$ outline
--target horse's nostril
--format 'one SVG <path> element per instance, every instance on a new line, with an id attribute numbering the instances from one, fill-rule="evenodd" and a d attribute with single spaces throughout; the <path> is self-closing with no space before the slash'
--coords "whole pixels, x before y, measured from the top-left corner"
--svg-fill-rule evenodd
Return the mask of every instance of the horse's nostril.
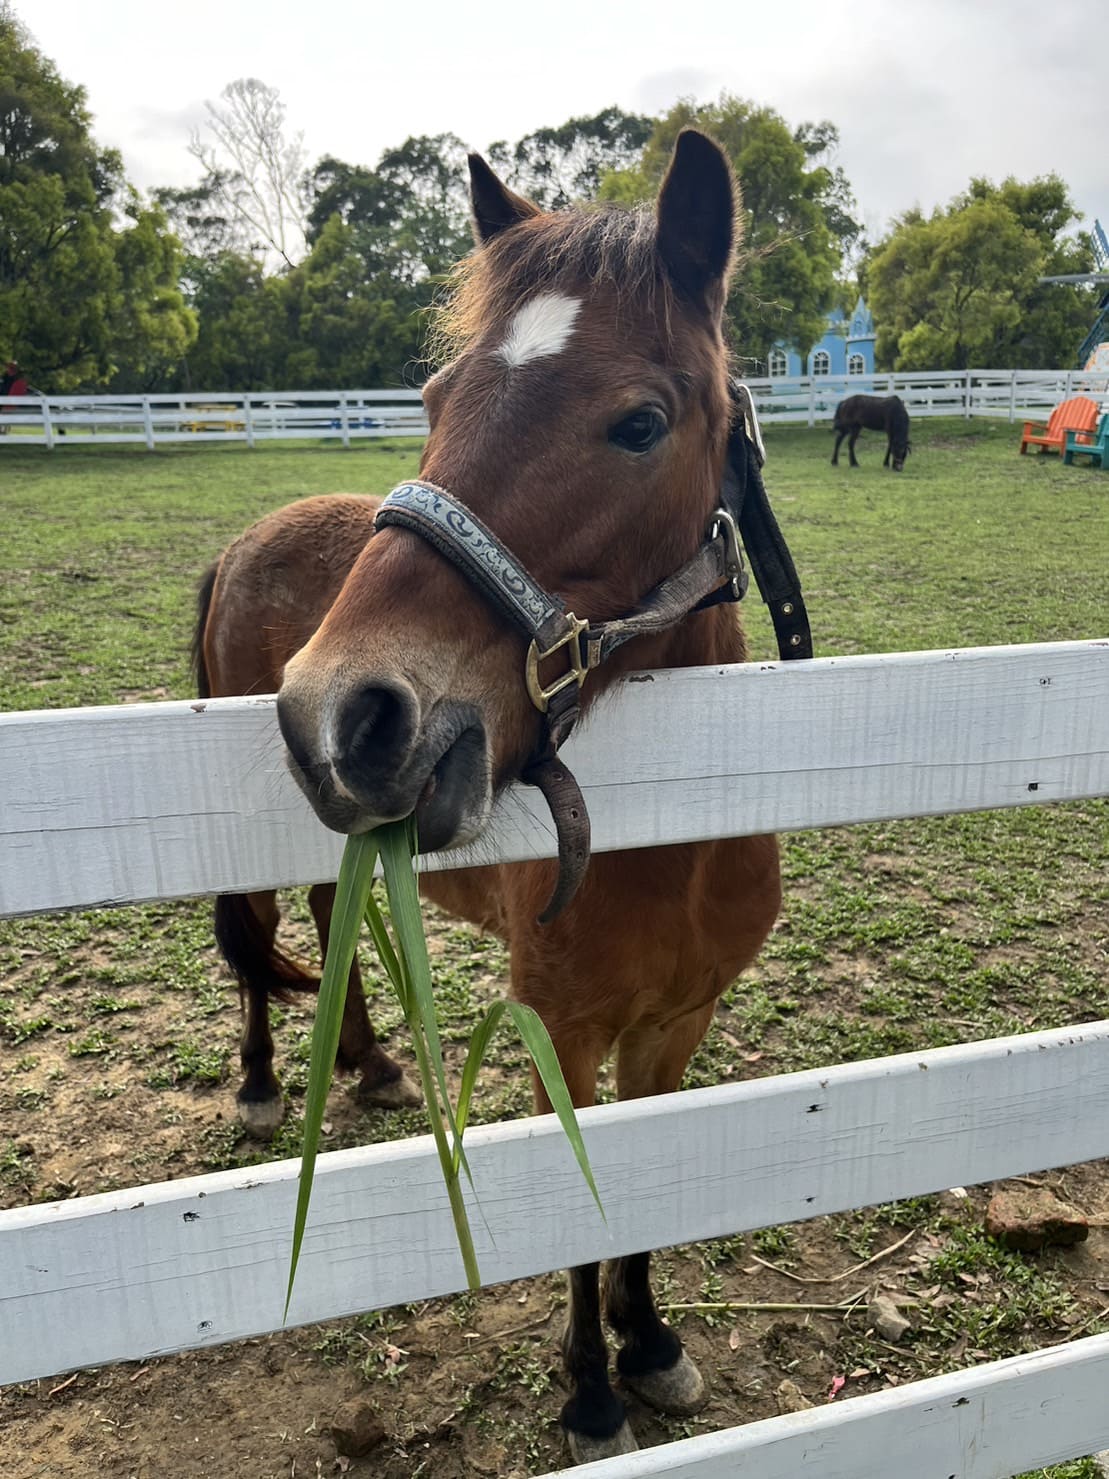
<path id="1" fill-rule="evenodd" d="M 277 718 L 281 735 L 290 754 L 301 770 L 307 773 L 312 765 L 312 761 L 309 749 L 292 719 L 287 703 L 279 693 L 277 701 Z"/>
<path id="2" fill-rule="evenodd" d="M 358 769 L 400 757 L 410 745 L 414 730 L 414 703 L 406 693 L 389 685 L 378 684 L 364 687 L 349 698 L 340 713 L 335 737 L 337 752 L 333 759 L 347 762 Z"/>

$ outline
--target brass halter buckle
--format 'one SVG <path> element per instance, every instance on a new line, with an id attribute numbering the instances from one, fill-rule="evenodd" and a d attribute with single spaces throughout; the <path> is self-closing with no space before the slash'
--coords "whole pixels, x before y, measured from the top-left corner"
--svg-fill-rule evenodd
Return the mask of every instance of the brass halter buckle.
<path id="1" fill-rule="evenodd" d="M 579 619 L 571 612 L 566 612 L 567 630 L 548 647 L 541 650 L 534 638 L 530 643 L 526 660 L 526 684 L 531 701 L 541 713 L 546 713 L 551 699 L 572 684 L 581 687 L 590 668 L 595 667 L 599 660 L 599 653 L 589 649 L 595 644 L 586 644 L 583 652 L 582 636 L 589 626 L 587 621 Z M 566 648 L 570 666 L 567 672 L 546 687 L 541 684 L 539 676 L 539 664 L 562 648 Z"/>

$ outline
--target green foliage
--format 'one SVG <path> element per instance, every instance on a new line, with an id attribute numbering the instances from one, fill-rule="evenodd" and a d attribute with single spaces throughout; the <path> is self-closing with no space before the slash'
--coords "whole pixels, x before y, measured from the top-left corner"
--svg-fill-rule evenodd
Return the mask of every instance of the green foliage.
<path id="1" fill-rule="evenodd" d="M 118 153 L 99 149 L 92 138 L 83 89 L 65 82 L 6 10 L 0 13 L 0 355 L 17 357 L 31 381 L 44 390 L 63 392 L 115 382 L 128 389 L 158 382 L 195 336 L 195 323 L 179 291 L 180 251 L 159 208 L 145 207 L 126 186 Z M 116 220 L 120 212 L 131 222 L 120 230 Z"/>
<path id="2" fill-rule="evenodd" d="M 825 312 L 832 302 L 842 254 L 860 233 L 853 216 L 854 204 L 843 172 L 819 161 L 837 145 L 837 130 L 829 123 L 803 124 L 793 132 L 777 112 L 725 93 L 717 103 L 702 105 L 684 99 L 657 121 L 637 166 L 607 175 L 601 185 L 601 197 L 630 204 L 652 198 L 661 182 L 678 132 L 689 125 L 704 129 L 721 144 L 736 170 L 742 190 L 740 259 L 728 305 L 732 339 L 739 356 L 765 358 L 772 343 L 782 337 L 805 352 L 823 333 Z"/>
<path id="3" fill-rule="evenodd" d="M 1063 182 L 1055 175 L 1024 184 L 1009 178 L 998 188 L 984 180 L 973 180 L 967 192 L 925 218 L 918 210 L 906 213 L 874 254 L 868 266 L 869 298 L 878 328 L 876 351 L 879 364 L 901 370 L 934 369 L 1053 367 L 1069 365 L 1093 312 L 1089 293 L 1077 286 L 1040 284 L 1041 276 L 1089 270 L 1092 260 L 1088 239 L 1070 240 L 1059 235 L 1077 218 Z"/>
<path id="4" fill-rule="evenodd" d="M 616 107 L 609 107 L 592 117 L 574 118 L 557 128 L 541 128 L 512 145 L 502 141 L 491 145 L 486 157 L 513 189 L 547 209 L 560 209 L 572 203 L 593 200 L 598 196 L 604 174 L 634 168 L 655 127 L 655 119 L 646 116 L 626 113 Z"/>

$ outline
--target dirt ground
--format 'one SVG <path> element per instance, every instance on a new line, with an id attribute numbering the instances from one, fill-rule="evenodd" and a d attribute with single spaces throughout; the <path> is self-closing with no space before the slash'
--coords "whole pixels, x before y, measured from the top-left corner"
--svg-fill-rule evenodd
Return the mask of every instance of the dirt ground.
<path id="1" fill-rule="evenodd" d="M 212 1351 L 40 1380 L 0 1391 L 0 1458 L 5 1479 L 96 1474 L 138 1479 L 283 1479 L 340 1472 L 394 1479 L 537 1475 L 567 1463 L 556 1418 L 565 1394 L 558 1349 L 565 1304 L 565 1280 L 551 1276 L 483 1292 L 275 1335 Z M 1087 1243 L 1033 1257 L 1006 1253 L 981 1234 L 987 1187 L 670 1251 L 656 1259 L 656 1295 L 712 1385 L 710 1403 L 695 1420 L 661 1419 L 628 1395 L 631 1421 L 642 1446 L 770 1416 L 781 1410 L 784 1380 L 817 1404 L 1102 1329 L 1109 1310 L 1109 1177 L 1099 1164 L 1032 1178 L 1078 1205 L 1093 1223 Z M 186 1175 L 273 1154 L 241 1140 L 234 1119 L 238 1010 L 209 942 L 204 906 L 169 906 L 27 925 L 6 938 L 8 1008 L 0 1038 L 0 1123 L 15 1130 L 0 1161 L 5 1206 Z M 462 1017 L 501 985 L 500 948 L 440 919 L 432 935 L 445 987 L 448 1057 L 456 1066 L 466 1043 Z M 332 1090 L 328 1146 L 417 1132 L 420 1117 L 364 1111 L 340 1083 Z M 340 1458 L 328 1427 L 340 1403 L 360 1396 L 377 1411 L 385 1436 L 367 1457 Z M 277 1063 L 296 1093 L 312 1011 L 308 1002 L 282 1013 Z M 522 1109 L 527 1077 L 509 1053 L 485 1077 L 488 1115 Z M 880 1289 L 892 1292 L 915 1326 L 902 1343 L 886 1344 L 869 1325 L 866 1303 Z M 741 1071 L 774 1071 L 722 1008 L 716 1034 Z M 186 990 L 158 956 L 198 943 Z M 59 978 L 59 943 L 42 931 L 67 930 L 67 971 Z M 299 1121 L 293 1116 L 277 1153 L 291 1153 Z M 387 1034 L 396 1026 L 379 999 L 374 1018 Z M 293 945 L 307 949 L 302 918 L 289 929 Z M 403 1035 L 394 1030 L 389 1046 L 403 1054 Z"/>

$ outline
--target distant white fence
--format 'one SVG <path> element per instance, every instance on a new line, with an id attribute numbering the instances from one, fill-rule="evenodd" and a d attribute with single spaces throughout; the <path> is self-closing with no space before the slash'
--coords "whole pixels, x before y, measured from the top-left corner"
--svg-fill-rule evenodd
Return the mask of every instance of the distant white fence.
<path id="1" fill-rule="evenodd" d="M 383 390 L 239 393 L 216 392 L 172 395 L 0 397 L 0 432 L 8 432 L 7 443 L 0 435 L 0 454 L 5 445 L 41 444 L 51 448 L 94 443 L 139 444 L 150 449 L 176 443 L 233 442 L 252 446 L 280 440 L 333 439 L 348 447 L 354 441 L 386 437 L 426 436 L 427 422 L 418 390 L 390 389 Z"/>
<path id="2" fill-rule="evenodd" d="M 34 444 L 51 448 L 89 443 L 131 443 L 153 448 L 173 443 L 236 442 L 251 446 L 280 440 L 333 439 L 348 447 L 354 441 L 385 437 L 425 437 L 428 429 L 419 390 L 413 389 L 339 391 L 187 394 L 139 396 L 77 396 L 0 398 L 0 430 L 13 433 L 0 447 Z M 809 424 L 830 420 L 840 399 L 855 393 L 899 394 L 912 416 L 992 416 L 1010 420 L 1045 419 L 1060 400 L 1081 394 L 1109 402 L 1109 374 L 1076 371 L 971 370 L 963 372 L 926 372 L 760 379 L 748 381 L 763 422 Z"/>
<path id="3" fill-rule="evenodd" d="M 484 1215 L 472 1219 L 482 1274 L 489 1284 L 572 1265 L 1109 1155 L 1109 1021 L 585 1110 L 580 1118 L 608 1218 L 601 1221 L 556 1122 L 548 1118 L 473 1128 L 466 1144 Z M 1109 795 L 1109 639 L 1093 641 L 658 672 L 623 682 L 568 745 L 567 757 L 584 788 L 599 850 L 753 832 Z M 282 766 L 272 698 L 0 715 L 0 915 L 318 880 L 334 876 L 340 842 L 321 827 Z M 298 1163 L 285 1162 L 0 1213 L 0 1383 L 227 1342 L 280 1327 Z M 909 1479 L 995 1479 L 1109 1446 L 1109 1335 L 583 1468 L 583 1479 L 723 1479 L 743 1464 L 762 1479 L 878 1479 L 893 1470 Z M 299 1324 L 457 1291 L 465 1281 L 430 1137 L 322 1155 L 290 1319 Z M 551 828 L 532 792 L 520 791 L 497 811 L 479 861 L 552 855 Z"/>

